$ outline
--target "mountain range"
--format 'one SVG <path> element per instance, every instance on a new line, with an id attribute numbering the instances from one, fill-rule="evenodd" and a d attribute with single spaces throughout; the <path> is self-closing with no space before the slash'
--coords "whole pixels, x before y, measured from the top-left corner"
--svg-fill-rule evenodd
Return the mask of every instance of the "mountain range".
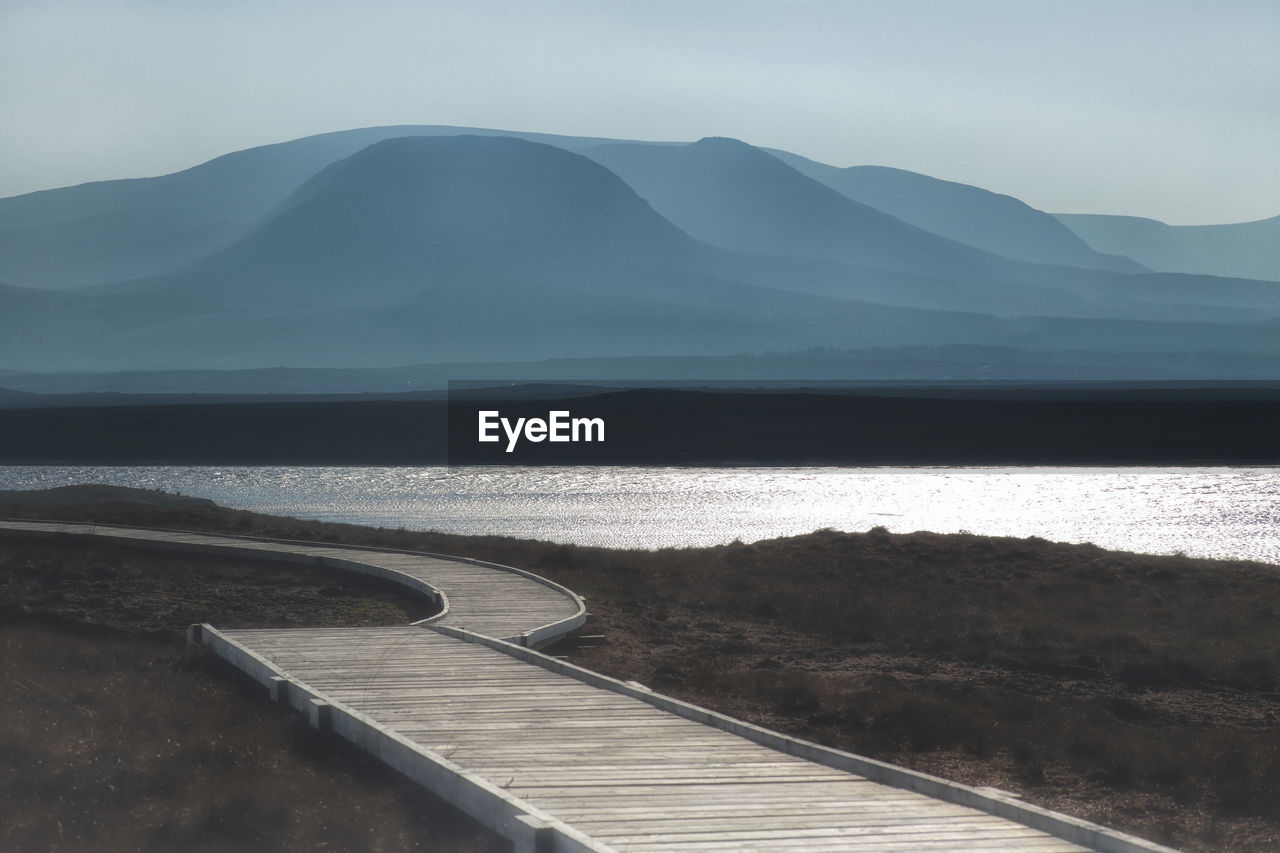
<path id="1" fill-rule="evenodd" d="M 1257 221 L 1223 225 L 1173 226 L 1155 220 L 1135 217 L 1083 214 L 1059 214 L 1056 218 L 1080 237 L 1103 250 L 1127 255 L 1154 270 L 1234 276 L 1253 279 L 1280 280 L 1280 216 Z"/>
<path id="2" fill-rule="evenodd" d="M 1111 224 L 1046 214 L 1007 196 L 883 167 L 838 168 L 728 138 L 662 143 L 410 125 L 345 131 L 235 152 L 170 176 L 94 183 L 0 199 L 0 369 L 28 371 L 209 370 L 285 367 L 376 368 L 420 364 L 650 356 L 687 357 L 895 347 L 1005 347 L 1034 353 L 1101 352 L 1117 364 L 1147 364 L 1158 353 L 1225 354 L 1262 376 L 1279 360 L 1280 283 L 1255 277 L 1276 245 L 1239 226 L 1220 226 L 1241 247 L 1227 257 L 1186 249 L 1201 267 L 1189 273 L 1157 252 L 1118 250 Z"/>

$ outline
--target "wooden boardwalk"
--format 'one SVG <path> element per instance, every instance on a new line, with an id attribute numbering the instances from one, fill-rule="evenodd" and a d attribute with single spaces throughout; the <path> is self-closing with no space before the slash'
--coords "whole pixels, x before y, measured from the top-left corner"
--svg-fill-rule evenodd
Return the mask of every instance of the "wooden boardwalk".
<path id="1" fill-rule="evenodd" d="M 315 699 L 363 715 L 496 785 L 540 814 L 549 815 L 589 837 L 599 848 L 625 851 L 720 850 L 897 851 L 915 850 L 1074 851 L 1089 849 L 1039 831 L 974 809 L 871 781 L 865 777 L 800 758 L 661 709 L 639 698 L 519 660 L 501 650 L 411 627 L 396 629 L 245 630 L 220 632 L 227 640 L 264 661 L 307 694 L 291 700 L 300 707 Z"/>
<path id="2" fill-rule="evenodd" d="M 470 559 L 357 547 L 211 534 L 62 522 L 0 521 L 0 536 L 39 538 L 68 537 L 93 538 L 126 546 L 245 556 L 345 569 L 387 578 L 423 592 L 442 605 L 442 612 L 425 622 L 456 627 L 536 648 L 578 628 L 585 620 L 584 600 L 566 588 L 521 570 Z"/>
<path id="3" fill-rule="evenodd" d="M 0 535 L 95 535 L 158 547 L 211 548 L 342 565 L 347 561 L 403 574 L 405 582 L 444 590 L 451 609 L 434 623 L 403 627 L 233 630 L 193 625 L 191 637 L 268 687 L 273 697 L 307 714 L 314 726 L 352 741 L 513 840 L 517 851 L 898 851 L 1168 851 L 1157 845 L 1022 803 L 1009 794 L 964 786 L 790 738 L 586 671 L 523 647 L 581 620 L 581 600 L 569 592 L 507 569 L 447 558 L 194 534 L 0 522 Z M 486 595 L 497 603 L 496 613 L 483 613 Z M 527 612 L 519 603 L 530 594 Z"/>

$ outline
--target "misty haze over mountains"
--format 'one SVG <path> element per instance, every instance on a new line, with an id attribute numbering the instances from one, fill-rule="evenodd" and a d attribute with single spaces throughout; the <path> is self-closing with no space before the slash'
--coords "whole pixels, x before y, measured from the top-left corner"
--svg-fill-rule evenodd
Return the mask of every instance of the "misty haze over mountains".
<path id="1" fill-rule="evenodd" d="M 673 378 L 739 371 L 745 357 L 771 375 L 939 378 L 1280 378 L 1280 220 L 1190 228 L 1122 217 L 1049 215 L 1008 196 L 881 166 L 838 168 L 730 139 L 653 143 L 429 126 L 370 128 L 323 135 L 237 152 L 169 176 L 95 183 L 0 199 L 0 370 L 51 373 L 308 368 L 393 368 L 563 359 L 566 376 L 606 375 L 614 358 L 662 357 Z"/>

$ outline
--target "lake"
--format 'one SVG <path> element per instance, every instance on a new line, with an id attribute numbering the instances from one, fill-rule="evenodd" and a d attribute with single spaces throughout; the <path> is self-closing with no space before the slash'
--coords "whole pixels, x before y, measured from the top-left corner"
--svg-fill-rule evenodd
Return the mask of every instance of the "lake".
<path id="1" fill-rule="evenodd" d="M 465 534 L 495 534 L 610 547 L 654 548 L 705 545 L 807 533 L 825 527 L 857 532 L 879 525 L 897 533 L 921 530 L 1038 537 L 1132 551 L 1252 559 L 1280 563 L 1280 469 L 1273 467 L 1164 468 L 1017 467 L 997 468 L 951 467 L 638 468 L 618 467 L 176 467 L 0 466 L 0 489 L 23 489 L 89 482 L 158 489 L 212 499 L 225 506 L 302 518 Z"/>

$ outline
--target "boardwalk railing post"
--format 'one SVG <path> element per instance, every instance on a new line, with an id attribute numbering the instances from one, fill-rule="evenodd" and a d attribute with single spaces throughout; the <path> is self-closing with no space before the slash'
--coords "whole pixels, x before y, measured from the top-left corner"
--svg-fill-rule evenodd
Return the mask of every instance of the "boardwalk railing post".
<path id="1" fill-rule="evenodd" d="M 286 678 L 275 676 L 270 679 L 269 690 L 271 700 L 286 705 L 290 703 L 289 692 L 290 681 Z"/>
<path id="2" fill-rule="evenodd" d="M 530 815 L 519 815 L 514 819 L 517 826 L 521 828 L 520 835 L 512 840 L 515 853 L 553 853 L 554 847 L 554 829 L 543 821 Z"/>
<path id="3" fill-rule="evenodd" d="M 307 709 L 309 723 L 319 734 L 329 734 L 332 730 L 332 707 L 329 703 L 322 700 L 312 698 Z"/>

